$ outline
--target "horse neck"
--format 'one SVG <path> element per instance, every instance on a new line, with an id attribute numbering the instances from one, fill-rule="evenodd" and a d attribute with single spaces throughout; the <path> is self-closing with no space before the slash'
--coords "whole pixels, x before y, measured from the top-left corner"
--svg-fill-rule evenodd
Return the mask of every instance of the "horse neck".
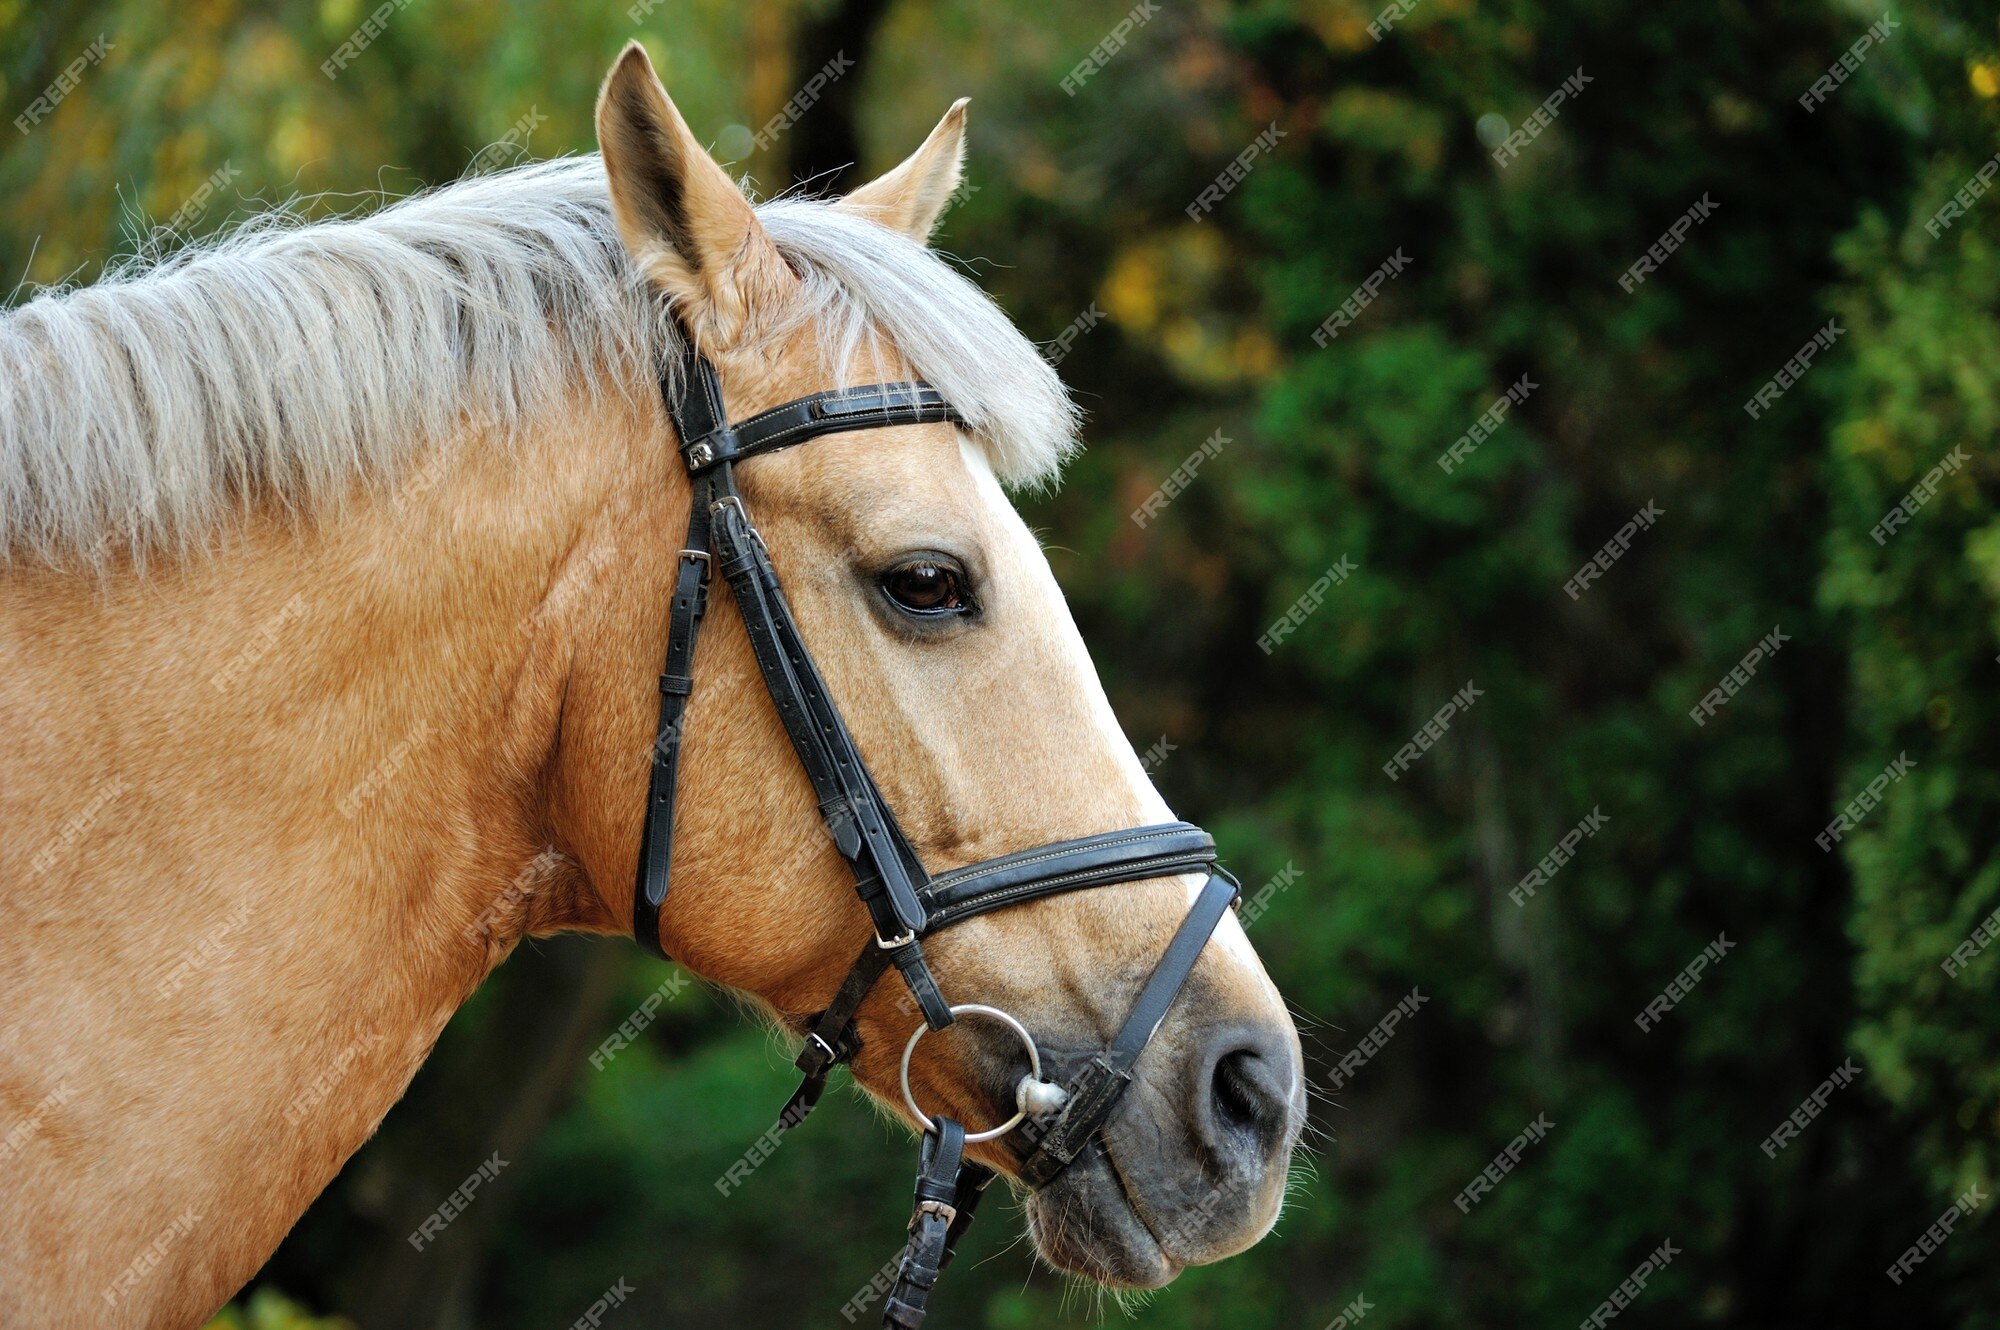
<path id="1" fill-rule="evenodd" d="M 0 964 L 12 1008 L 0 1062 L 0 1117 L 11 1124 L 56 1097 L 0 1180 L 0 1271 L 41 1269 L 46 1278 L 0 1280 L 0 1322 L 125 1324 L 197 1320 L 247 1279 L 401 1093 L 452 1012 L 525 930 L 605 922 L 573 865 L 549 852 L 540 787 L 556 747 L 568 670 L 570 609 L 618 564 L 606 547 L 632 408 L 581 404 L 563 429 L 505 444 L 473 433 L 444 443 L 389 489 L 373 488 L 306 528 L 258 519 L 214 554 L 103 583 L 16 570 L 0 576 L 0 730 L 24 736 L 0 792 L 0 895 L 17 924 L 0 929 Z M 137 1256 L 166 1247 L 132 1288 L 118 1288 Z M 69 1267 L 60 1279 L 44 1261 L 55 1251 Z"/>

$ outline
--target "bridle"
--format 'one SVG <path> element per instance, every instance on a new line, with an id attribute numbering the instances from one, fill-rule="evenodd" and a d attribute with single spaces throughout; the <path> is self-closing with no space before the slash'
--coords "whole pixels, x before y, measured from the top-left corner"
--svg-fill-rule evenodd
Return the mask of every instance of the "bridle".
<path id="1" fill-rule="evenodd" d="M 682 724 L 713 570 L 719 570 L 736 600 L 760 672 L 816 795 L 827 832 L 848 864 L 875 931 L 833 999 L 813 1021 L 796 1064 L 805 1078 L 780 1115 L 779 1130 L 797 1126 L 819 1101 L 832 1070 L 859 1052 L 855 1014 L 889 966 L 896 967 L 923 1017 L 902 1053 L 903 1088 L 910 1110 L 925 1127 L 910 1240 L 885 1306 L 885 1326 L 915 1330 L 924 1319 L 928 1295 L 995 1173 L 964 1158 L 964 1146 L 1020 1129 L 1032 1144 L 1019 1169 L 1029 1187 L 1046 1186 L 1082 1153 L 1132 1079 L 1134 1066 L 1181 990 L 1206 943 L 1241 889 L 1217 864 L 1213 840 L 1197 826 L 1175 822 L 1055 842 L 932 876 L 927 873 L 872 778 L 807 648 L 736 483 L 735 467 L 744 460 L 832 433 L 910 424 L 965 421 L 931 384 L 908 381 L 811 394 L 730 425 L 715 368 L 684 333 L 679 375 L 662 374 L 660 386 L 693 487 L 688 529 L 676 573 L 634 904 L 634 933 L 640 945 L 663 958 L 659 915 L 668 893 Z M 994 910 L 1069 891 L 1193 872 L 1209 875 L 1118 1033 L 1063 1086 L 1043 1080 L 1034 1039 L 1018 1021 L 990 1006 L 946 1004 L 924 955 L 923 941 L 943 928 Z M 926 1116 L 909 1093 L 908 1062 L 918 1040 L 963 1015 L 999 1020 L 1027 1046 L 1030 1069 L 1016 1088 L 1016 1114 L 1001 1126 L 970 1136 L 951 1118 Z"/>

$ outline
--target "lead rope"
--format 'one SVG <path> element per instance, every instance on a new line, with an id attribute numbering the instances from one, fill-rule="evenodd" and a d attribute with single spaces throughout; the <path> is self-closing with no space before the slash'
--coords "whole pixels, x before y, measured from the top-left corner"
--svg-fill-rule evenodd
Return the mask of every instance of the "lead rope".
<path id="1" fill-rule="evenodd" d="M 887 1330 L 919 1330 L 927 1315 L 927 1299 L 955 1253 L 956 1245 L 972 1221 L 977 1204 L 996 1175 L 989 1168 L 964 1160 L 965 1129 L 953 1119 L 938 1117 L 933 1120 L 933 1130 L 924 1134 L 915 1190 L 915 1207 L 909 1227 L 910 1237 L 885 1306 L 883 1323 Z"/>

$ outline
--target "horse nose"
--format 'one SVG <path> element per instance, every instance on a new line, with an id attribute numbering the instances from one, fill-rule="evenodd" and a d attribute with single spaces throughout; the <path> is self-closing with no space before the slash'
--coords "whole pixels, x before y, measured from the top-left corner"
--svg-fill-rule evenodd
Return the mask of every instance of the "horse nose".
<path id="1" fill-rule="evenodd" d="M 1195 1083 L 1195 1122 L 1219 1157 L 1256 1167 L 1290 1141 L 1297 1074 L 1291 1042 L 1280 1029 L 1259 1025 L 1218 1030 L 1208 1041 Z"/>

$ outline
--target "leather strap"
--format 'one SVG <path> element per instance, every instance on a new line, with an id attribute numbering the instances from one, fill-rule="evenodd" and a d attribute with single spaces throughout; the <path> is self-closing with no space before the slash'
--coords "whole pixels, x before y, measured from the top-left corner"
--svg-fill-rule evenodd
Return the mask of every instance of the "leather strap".
<path id="1" fill-rule="evenodd" d="M 660 681 L 661 702 L 652 754 L 646 816 L 643 824 L 634 912 L 634 933 L 641 946 L 658 957 L 667 959 L 660 939 L 659 916 L 669 885 L 679 758 L 684 737 L 684 715 L 693 684 L 693 663 L 699 630 L 706 612 L 712 559 L 709 512 L 718 483 L 704 479 L 695 484 L 688 530 L 679 559 L 670 613 L 666 658 Z"/>
<path id="2" fill-rule="evenodd" d="M 953 1018 L 930 973 L 917 938 L 926 928 L 926 914 L 915 892 L 923 867 L 878 791 L 800 634 L 762 542 L 744 516 L 740 500 L 724 499 L 716 505 L 713 516 L 721 572 L 728 580 L 745 624 L 753 653 L 799 759 L 816 792 L 828 833 L 852 869 L 858 894 L 875 925 L 877 945 L 887 950 L 933 1029 L 943 1029 Z"/>
<path id="3" fill-rule="evenodd" d="M 976 915 L 1037 898 L 1080 889 L 1209 869 L 1217 862 L 1214 843 L 1208 833 L 1188 823 L 1175 822 L 1058 842 L 983 862 L 937 876 L 919 893 L 933 932 Z"/>
<path id="4" fill-rule="evenodd" d="M 1048 895 L 1118 882 L 1143 880 L 1214 868 L 1216 854 L 1211 836 L 1188 823 L 1167 823 L 1058 842 L 941 874 L 918 892 L 928 917 L 923 937 L 984 912 Z M 811 1111 L 822 1095 L 833 1068 L 849 1061 L 860 1046 L 852 1025 L 860 1007 L 890 963 L 890 954 L 871 943 L 863 949 L 831 1003 L 815 1018 L 795 1065 L 805 1077 L 780 1114 L 788 1126 Z"/>
<path id="5" fill-rule="evenodd" d="M 882 385 L 816 395 L 755 416 L 738 428 L 729 427 L 717 374 L 689 339 L 685 343 L 678 393 L 663 379 L 663 392 L 694 480 L 688 534 L 677 577 L 635 894 L 634 931 L 642 946 L 660 956 L 659 915 L 668 891 L 682 721 L 692 686 L 694 648 L 706 604 L 709 565 L 717 559 L 742 612 L 755 658 L 797 754 L 817 794 L 826 828 L 855 875 L 857 892 L 870 913 L 879 943 L 899 970 L 932 1028 L 944 1028 L 952 1018 L 916 940 L 927 920 L 915 889 L 925 878 L 923 867 L 876 787 L 803 641 L 761 540 L 744 512 L 732 465 L 741 456 L 802 441 L 819 433 L 958 418 L 928 384 Z"/>
<path id="6" fill-rule="evenodd" d="M 1045 1130 L 1021 1168 L 1021 1178 L 1032 1187 L 1043 1186 L 1071 1162 L 1095 1134 L 1131 1079 L 1133 1068 L 1186 981 L 1219 921 L 1241 891 L 1235 882 L 1218 873 L 1208 879 L 1143 988 L 1130 1014 L 1107 1050 L 1093 1057 L 1070 1081 L 1070 1100 L 1054 1123 Z"/>
<path id="7" fill-rule="evenodd" d="M 954 1253 L 956 1243 L 970 1223 L 973 1210 L 993 1176 L 990 1171 L 964 1160 L 965 1129 L 950 1118 L 938 1117 L 923 1138 L 915 1190 L 915 1208 L 909 1228 L 910 1238 L 884 1308 L 884 1325 L 892 1330 L 919 1330 L 926 1317 L 928 1296 Z"/>
<path id="8" fill-rule="evenodd" d="M 800 444 L 820 435 L 893 425 L 964 421 L 936 389 L 921 380 L 824 392 L 791 401 L 729 426 L 718 422 L 698 435 L 683 435 L 683 450 L 691 474 L 698 475 L 709 468 Z"/>

